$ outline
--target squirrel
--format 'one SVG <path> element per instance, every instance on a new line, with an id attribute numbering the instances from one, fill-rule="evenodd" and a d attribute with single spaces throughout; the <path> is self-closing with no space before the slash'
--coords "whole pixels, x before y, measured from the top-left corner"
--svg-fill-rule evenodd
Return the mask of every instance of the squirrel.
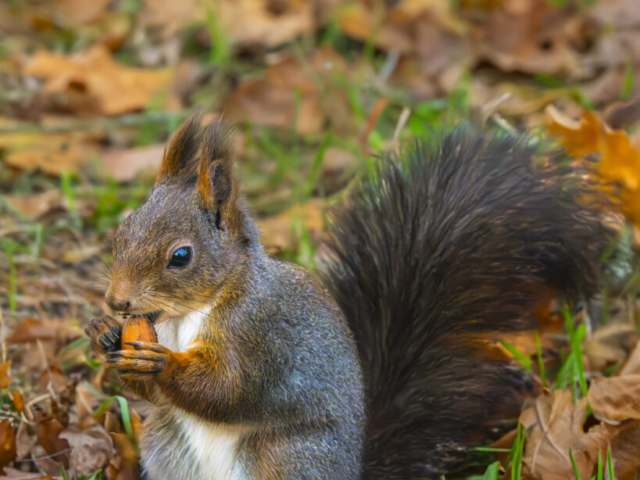
<path id="1" fill-rule="evenodd" d="M 109 316 L 97 317 L 86 327 L 93 349 L 119 372 L 126 385 L 155 406 L 145 422 L 140 442 L 143 476 L 149 480 L 294 479 L 388 479 L 437 478 L 467 462 L 475 449 L 514 425 L 524 399 L 536 389 L 533 377 L 509 362 L 483 354 L 483 343 L 493 333 L 529 328 L 535 321 L 535 309 L 545 288 L 572 303 L 587 299 L 596 292 L 602 268 L 598 259 L 611 237 L 591 199 L 594 191 L 573 168 L 554 161 L 539 162 L 538 147 L 525 137 L 497 135 L 465 126 L 415 141 L 399 152 L 379 155 L 374 171 L 349 189 L 342 204 L 331 212 L 323 258 L 317 275 L 267 256 L 259 240 L 259 231 L 238 189 L 229 148 L 229 131 L 220 120 L 205 125 L 197 113 L 181 124 L 166 150 L 152 193 L 144 205 L 125 219 L 114 234 L 112 276 L 105 296 L 108 306 L 118 314 L 143 316 L 155 325 L 158 343 L 132 342 L 123 350 L 121 321 Z"/>

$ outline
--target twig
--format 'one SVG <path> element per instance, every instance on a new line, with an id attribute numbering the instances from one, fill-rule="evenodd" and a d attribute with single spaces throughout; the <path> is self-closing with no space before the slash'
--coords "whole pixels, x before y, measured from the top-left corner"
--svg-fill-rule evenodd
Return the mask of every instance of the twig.
<path id="1" fill-rule="evenodd" d="M 51 398 L 51 394 L 49 393 L 45 393 L 47 394 L 43 394 L 33 399 L 27 403 L 27 407 L 30 407 L 43 400 L 45 400 Z"/>
<path id="2" fill-rule="evenodd" d="M 396 126 L 393 137 L 393 145 L 397 145 L 398 140 L 400 133 L 406 124 L 410 117 L 412 111 L 408 107 L 404 107 L 401 113 Z"/>
<path id="3" fill-rule="evenodd" d="M 41 460 L 52 458 L 71 451 L 72 450 L 71 446 L 70 448 L 65 449 L 53 454 L 47 455 L 45 456 L 26 459 L 20 460 L 18 460 L 14 463 L 18 463 L 35 462 Z"/>
<path id="4" fill-rule="evenodd" d="M 0 411 L 0 417 L 11 418 L 18 421 L 23 421 L 23 418 L 20 416 L 12 412 L 4 411 Z"/>

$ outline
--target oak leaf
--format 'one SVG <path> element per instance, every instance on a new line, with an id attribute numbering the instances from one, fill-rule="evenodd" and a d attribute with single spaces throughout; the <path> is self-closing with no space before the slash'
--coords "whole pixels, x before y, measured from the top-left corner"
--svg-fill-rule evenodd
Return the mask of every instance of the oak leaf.
<path id="1" fill-rule="evenodd" d="M 172 69 L 162 69 L 150 70 L 126 66 L 113 59 L 109 51 L 105 46 L 98 44 L 69 56 L 54 53 L 44 50 L 37 51 L 30 63 L 25 67 L 25 74 L 45 80 L 42 90 L 51 100 L 56 99 L 56 104 L 73 112 L 96 113 L 106 115 L 115 115 L 141 110 L 148 106 L 153 96 L 168 90 L 173 74 Z"/>

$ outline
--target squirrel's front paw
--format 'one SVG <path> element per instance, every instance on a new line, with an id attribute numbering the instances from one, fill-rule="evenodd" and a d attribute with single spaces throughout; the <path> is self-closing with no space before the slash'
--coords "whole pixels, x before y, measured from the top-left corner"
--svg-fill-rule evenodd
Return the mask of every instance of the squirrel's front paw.
<path id="1" fill-rule="evenodd" d="M 107 361 L 110 367 L 116 369 L 122 374 L 147 375 L 151 374 L 156 375 L 164 371 L 169 364 L 173 352 L 167 348 L 157 343 L 133 342 L 123 342 L 133 347 L 133 350 L 122 350 L 114 352 L 110 352 L 107 356 Z"/>
<path id="2" fill-rule="evenodd" d="M 121 348 L 121 342 L 122 328 L 118 321 L 107 315 L 101 317 L 95 318 L 85 327 L 85 333 L 90 337 L 92 350 L 99 354 L 105 354 L 117 351 Z"/>

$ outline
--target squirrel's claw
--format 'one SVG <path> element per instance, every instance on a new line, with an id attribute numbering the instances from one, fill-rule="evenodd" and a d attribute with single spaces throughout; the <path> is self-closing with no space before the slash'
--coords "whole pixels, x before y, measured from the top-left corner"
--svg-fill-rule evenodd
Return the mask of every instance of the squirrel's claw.
<path id="1" fill-rule="evenodd" d="M 167 366 L 169 359 L 170 350 L 163 346 L 155 343 L 125 342 L 125 344 L 134 346 L 135 350 L 122 350 L 108 353 L 107 358 L 107 363 L 113 368 L 117 370 L 121 373 L 130 374 L 157 374 L 163 371 Z"/>
<path id="2" fill-rule="evenodd" d="M 91 338 L 91 346 L 94 351 L 99 354 L 105 354 L 119 350 L 120 346 L 121 327 L 113 317 L 106 316 L 95 318 L 85 327 L 85 333 Z"/>

